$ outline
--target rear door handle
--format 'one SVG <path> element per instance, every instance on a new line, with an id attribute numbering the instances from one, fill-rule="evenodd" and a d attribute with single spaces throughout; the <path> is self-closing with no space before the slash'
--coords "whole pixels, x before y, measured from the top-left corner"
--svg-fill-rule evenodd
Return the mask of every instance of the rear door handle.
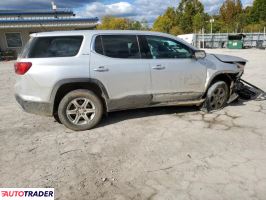
<path id="1" fill-rule="evenodd" d="M 159 70 L 164 70 L 165 68 L 165 67 L 161 65 L 157 65 L 153 67 L 152 68 L 152 69 Z"/>
<path id="2" fill-rule="evenodd" d="M 109 71 L 109 69 L 104 67 L 105 66 L 100 66 L 100 67 L 93 69 L 94 71 L 101 72 L 105 72 Z"/>

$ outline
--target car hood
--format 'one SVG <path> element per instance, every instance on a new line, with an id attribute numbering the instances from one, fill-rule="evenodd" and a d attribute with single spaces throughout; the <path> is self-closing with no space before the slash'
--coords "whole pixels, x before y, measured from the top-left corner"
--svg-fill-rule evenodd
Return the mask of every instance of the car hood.
<path id="1" fill-rule="evenodd" d="M 227 55 L 219 54 L 211 54 L 214 56 L 219 60 L 222 62 L 229 63 L 245 63 L 248 61 L 244 59 L 239 57 Z"/>

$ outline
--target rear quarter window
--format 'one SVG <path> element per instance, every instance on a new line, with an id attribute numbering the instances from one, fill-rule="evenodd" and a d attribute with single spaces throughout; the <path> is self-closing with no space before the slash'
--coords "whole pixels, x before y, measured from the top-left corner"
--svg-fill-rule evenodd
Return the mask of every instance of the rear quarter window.
<path id="1" fill-rule="evenodd" d="M 29 51 L 28 58 L 40 58 L 59 57 L 72 57 L 77 55 L 80 49 L 83 40 L 83 36 L 64 36 L 58 37 L 60 36 L 56 37 L 38 37 L 34 39 L 35 40 L 31 42 L 31 46 Z"/>
<path id="2" fill-rule="evenodd" d="M 102 35 L 96 37 L 94 47 L 95 52 L 112 58 L 131 58 L 136 59 L 140 58 L 140 52 L 138 43 L 136 35 Z"/>

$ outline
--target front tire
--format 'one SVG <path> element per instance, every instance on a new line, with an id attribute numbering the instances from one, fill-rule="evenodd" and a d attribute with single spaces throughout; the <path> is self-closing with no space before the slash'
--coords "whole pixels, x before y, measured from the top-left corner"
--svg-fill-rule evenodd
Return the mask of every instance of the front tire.
<path id="1" fill-rule="evenodd" d="M 75 131 L 82 131 L 90 129 L 94 127 L 98 124 L 102 117 L 103 111 L 103 106 L 101 101 L 92 91 L 81 89 L 76 90 L 72 91 L 65 95 L 59 104 L 58 111 L 58 115 L 61 122 L 68 128 Z"/>
<path id="2" fill-rule="evenodd" d="M 219 110 L 223 108 L 226 104 L 228 100 L 229 96 L 229 89 L 227 84 L 223 81 L 220 81 L 213 83 L 209 89 L 208 88 L 207 95 L 205 105 L 208 111 L 217 110 Z"/>

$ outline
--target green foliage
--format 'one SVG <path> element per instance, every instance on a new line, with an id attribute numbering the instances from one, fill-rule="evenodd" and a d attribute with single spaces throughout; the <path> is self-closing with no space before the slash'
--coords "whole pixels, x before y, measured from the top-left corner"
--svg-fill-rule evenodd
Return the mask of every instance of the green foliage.
<path id="1" fill-rule="evenodd" d="M 183 34 L 183 32 L 181 28 L 177 26 L 174 26 L 170 29 L 169 33 L 173 35 L 178 35 Z"/>
<path id="2" fill-rule="evenodd" d="M 204 7 L 200 1 L 198 0 L 181 0 L 181 1 L 178 7 L 177 8 L 177 13 L 179 21 L 179 25 L 184 32 L 186 33 L 190 33 L 196 30 L 196 29 L 200 29 L 204 27 L 205 24 L 204 19 Z"/>
<path id="3" fill-rule="evenodd" d="M 245 16 L 243 14 L 242 4 L 240 0 L 226 0 L 220 9 L 220 18 L 224 25 L 222 29 L 222 31 L 233 32 L 233 31 L 240 32 L 243 27 L 244 23 Z"/>
<path id="4" fill-rule="evenodd" d="M 121 18 L 110 16 L 105 16 L 102 18 L 102 22 L 96 28 L 99 30 L 147 30 L 148 28 L 147 22 L 144 18 L 141 22 L 139 21 L 132 20 L 125 18 Z"/>
<path id="5" fill-rule="evenodd" d="M 169 7 L 164 14 L 160 16 L 155 20 L 152 30 L 155 31 L 168 33 L 173 32 L 171 33 L 180 32 L 176 30 L 180 29 L 179 28 L 177 22 L 177 17 L 175 9 L 173 7 Z"/>
<path id="6" fill-rule="evenodd" d="M 200 13 L 197 13 L 194 17 L 193 15 L 192 21 L 193 25 L 193 29 L 195 33 L 196 33 L 202 29 L 205 25 L 205 21 L 204 14 Z"/>
<path id="7" fill-rule="evenodd" d="M 252 9 L 251 10 L 251 16 L 253 21 L 256 22 L 262 21 L 266 21 L 266 0 L 254 0 Z"/>
<path id="8" fill-rule="evenodd" d="M 200 30 L 205 24 L 205 19 L 204 8 L 202 4 L 197 0 L 182 0 L 176 10 L 173 7 L 169 7 L 164 14 L 160 16 L 155 20 L 152 30 L 156 31 L 169 33 L 175 35 L 185 33 L 191 33 L 191 32 Z"/>
<path id="9" fill-rule="evenodd" d="M 169 33 L 175 35 L 187 33 L 198 33 L 204 28 L 206 33 L 210 33 L 211 28 L 210 19 L 214 18 L 215 20 L 212 26 L 213 33 L 222 32 L 251 32 L 262 31 L 266 24 L 266 0 L 254 0 L 253 5 L 243 9 L 241 0 L 225 0 L 220 9 L 219 15 L 211 16 L 204 12 L 204 5 L 198 0 L 181 0 L 179 4 L 176 8 L 172 7 L 168 7 L 166 11 L 156 19 L 151 30 L 155 31 Z M 124 30 L 149 30 L 148 22 L 144 19 L 140 21 L 128 19 L 129 18 L 121 18 L 110 16 L 106 16 L 102 18 L 102 23 L 97 26 L 97 29 Z"/>
<path id="10" fill-rule="evenodd" d="M 164 32 L 176 35 L 176 34 L 189 33 L 197 33 L 203 29 L 205 29 L 205 33 L 209 33 L 211 29 L 210 19 L 214 17 L 215 21 L 212 25 L 213 33 L 222 32 L 227 32 L 262 31 L 263 27 L 266 26 L 266 0 L 254 0 L 253 5 L 254 6 L 243 8 L 241 0 L 225 0 L 223 4 L 220 9 L 219 15 L 215 16 L 210 16 L 204 12 L 204 7 L 199 0 L 182 0 L 179 4 L 176 9 L 171 7 L 168 8 L 163 15 L 159 16 L 155 21 L 152 30 L 157 31 Z"/>

